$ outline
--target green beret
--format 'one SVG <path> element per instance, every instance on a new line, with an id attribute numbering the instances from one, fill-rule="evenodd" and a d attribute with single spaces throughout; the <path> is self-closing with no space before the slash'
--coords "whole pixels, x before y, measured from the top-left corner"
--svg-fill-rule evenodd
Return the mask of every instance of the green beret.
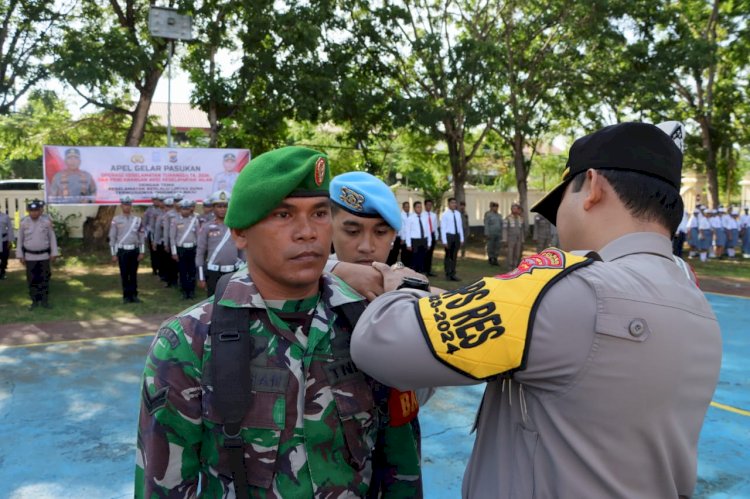
<path id="1" fill-rule="evenodd" d="M 254 158 L 239 174 L 233 188 L 224 224 L 231 228 L 242 229 L 252 226 L 263 219 L 287 197 L 329 197 L 330 170 L 327 155 L 304 147 L 290 146 L 267 152 Z"/>

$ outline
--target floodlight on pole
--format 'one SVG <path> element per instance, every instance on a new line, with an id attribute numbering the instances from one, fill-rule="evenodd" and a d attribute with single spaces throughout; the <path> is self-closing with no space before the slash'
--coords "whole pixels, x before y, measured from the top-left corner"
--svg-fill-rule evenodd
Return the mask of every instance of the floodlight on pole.
<path id="1" fill-rule="evenodd" d="M 193 39 L 192 30 L 192 17 L 188 15 L 184 15 L 178 14 L 176 9 L 163 7 L 159 7 L 151 6 L 149 12 L 149 30 L 152 36 L 169 39 L 168 58 L 168 95 L 167 118 L 167 135 L 168 147 L 172 147 L 171 118 L 171 60 L 174 49 L 174 40 L 181 40 L 188 41 Z"/>

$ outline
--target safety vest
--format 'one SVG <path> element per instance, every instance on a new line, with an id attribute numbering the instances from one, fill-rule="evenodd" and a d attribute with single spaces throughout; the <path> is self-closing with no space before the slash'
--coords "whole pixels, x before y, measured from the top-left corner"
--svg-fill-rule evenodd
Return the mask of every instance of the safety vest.
<path id="1" fill-rule="evenodd" d="M 420 324 L 430 349 L 437 359 L 455 371 L 476 379 L 486 379 L 523 369 L 527 358 L 536 309 L 544 294 L 559 280 L 571 272 L 600 258 L 595 253 L 579 256 L 554 248 L 548 248 L 539 254 L 524 258 L 519 266 L 509 273 L 485 278 L 465 287 L 439 295 L 422 298 L 418 302 Z"/>

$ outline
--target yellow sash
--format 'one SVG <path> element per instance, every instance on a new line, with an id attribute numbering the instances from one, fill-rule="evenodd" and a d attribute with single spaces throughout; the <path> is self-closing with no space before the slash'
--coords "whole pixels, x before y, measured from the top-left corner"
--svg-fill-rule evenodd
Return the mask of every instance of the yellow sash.
<path id="1" fill-rule="evenodd" d="M 476 379 L 484 379 L 524 367 L 537 303 L 551 286 L 569 272 L 593 262 L 593 258 L 579 256 L 554 248 L 548 248 L 539 254 L 524 258 L 518 268 L 507 274 L 485 278 L 465 287 L 439 295 L 419 299 L 418 308 L 422 330 L 431 349 L 436 358 L 458 372 Z"/>

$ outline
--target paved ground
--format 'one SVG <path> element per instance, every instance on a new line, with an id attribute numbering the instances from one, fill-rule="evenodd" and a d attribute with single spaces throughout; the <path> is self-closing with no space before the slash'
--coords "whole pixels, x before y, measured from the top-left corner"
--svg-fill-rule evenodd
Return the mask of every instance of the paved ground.
<path id="1" fill-rule="evenodd" d="M 0 497 L 21 498 L 132 498 L 132 479 L 139 378 L 151 334 L 133 334 L 154 330 L 162 318 L 153 317 L 119 322 L 115 327 L 106 321 L 67 324 L 67 334 L 46 325 L 28 326 L 23 331 L 5 325 L 0 329 L 0 373 L 0 478 Z M 743 298 L 708 295 L 722 325 L 725 352 L 720 381 L 712 406 L 709 410 L 699 446 L 699 479 L 696 498 L 750 498 L 750 335 L 746 326 L 750 318 L 749 302 Z M 421 414 L 424 437 L 423 445 L 426 498 L 455 498 L 460 496 L 460 479 L 473 442 L 470 430 L 483 387 L 440 389 Z M 127 336 L 111 337 L 116 329 Z M 99 334 L 102 339 L 85 339 Z M 74 340 L 55 342 L 66 337 Z"/>

